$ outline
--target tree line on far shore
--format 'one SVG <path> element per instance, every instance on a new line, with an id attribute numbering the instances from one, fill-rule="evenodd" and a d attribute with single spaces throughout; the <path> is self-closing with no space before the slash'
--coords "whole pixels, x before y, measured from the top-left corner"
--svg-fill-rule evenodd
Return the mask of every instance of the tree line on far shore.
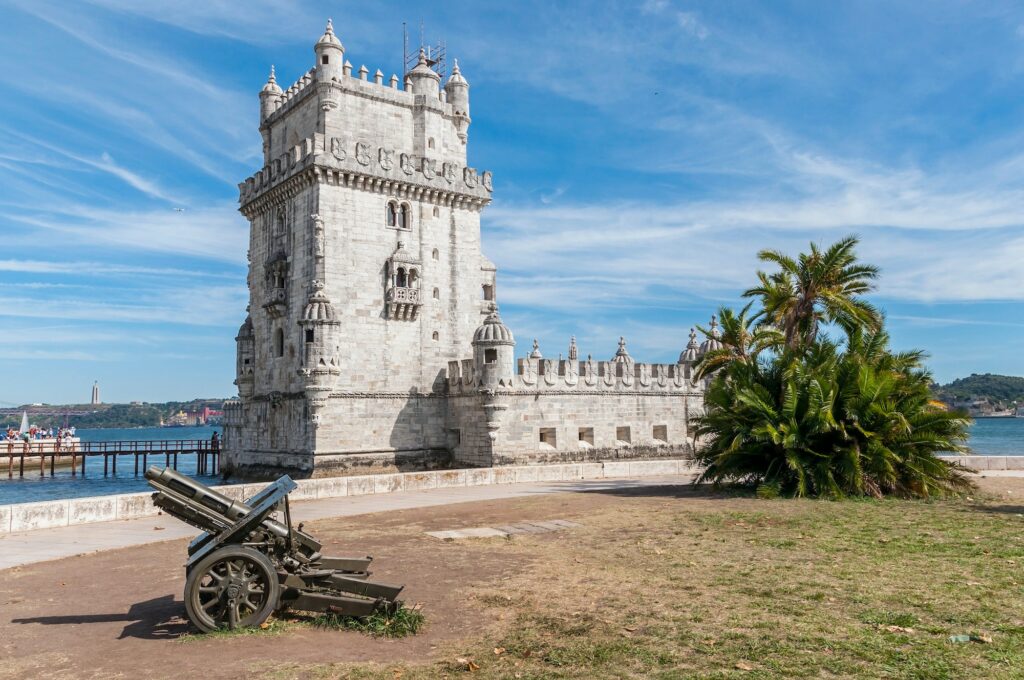
<path id="1" fill-rule="evenodd" d="M 158 403 L 55 405 L 32 406 L 28 405 L 14 409 L 0 418 L 0 426 L 5 430 L 9 427 L 19 428 L 21 421 L 21 413 L 27 411 L 31 424 L 43 428 L 71 426 L 82 429 L 95 428 L 116 428 L 155 427 L 180 411 L 200 411 L 205 407 L 220 411 L 225 399 L 197 399 L 185 402 L 174 401 Z"/>

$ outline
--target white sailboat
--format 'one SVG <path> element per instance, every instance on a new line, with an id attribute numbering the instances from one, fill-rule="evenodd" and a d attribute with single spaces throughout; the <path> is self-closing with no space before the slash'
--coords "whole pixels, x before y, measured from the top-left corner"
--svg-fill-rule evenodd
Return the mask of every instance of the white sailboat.
<path id="1" fill-rule="evenodd" d="M 28 418 L 27 411 L 23 411 L 23 414 L 20 427 L 20 433 L 27 433 L 30 427 Z"/>

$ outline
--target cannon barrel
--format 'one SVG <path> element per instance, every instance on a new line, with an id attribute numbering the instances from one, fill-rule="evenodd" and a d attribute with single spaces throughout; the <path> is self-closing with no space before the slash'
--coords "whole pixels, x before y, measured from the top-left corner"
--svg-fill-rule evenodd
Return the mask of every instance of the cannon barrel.
<path id="1" fill-rule="evenodd" d="M 229 521 L 233 521 L 249 513 L 252 509 L 245 504 L 231 499 L 224 495 L 169 468 L 159 468 L 151 465 L 145 472 L 145 476 L 152 486 L 159 491 L 169 489 L 223 516 Z"/>
<path id="2" fill-rule="evenodd" d="M 247 504 L 233 500 L 209 487 L 171 469 L 151 466 L 145 472 L 145 476 L 151 486 L 157 490 L 153 501 L 161 508 L 180 519 L 211 533 L 216 534 L 251 512 L 252 508 Z M 261 522 L 262 526 L 275 535 L 281 538 L 289 538 L 289 529 L 283 524 L 268 517 Z M 212 520 L 207 516 L 211 513 L 216 514 Z"/>

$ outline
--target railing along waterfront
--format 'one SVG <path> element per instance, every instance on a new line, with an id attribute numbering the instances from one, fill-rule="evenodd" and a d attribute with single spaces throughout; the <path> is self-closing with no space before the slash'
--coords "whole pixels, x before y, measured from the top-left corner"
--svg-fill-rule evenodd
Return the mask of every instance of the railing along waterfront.
<path id="1" fill-rule="evenodd" d="M 34 469 L 37 459 L 40 477 L 45 477 L 48 460 L 50 477 L 54 476 L 57 466 L 70 465 L 71 476 L 86 475 L 86 458 L 103 456 L 103 475 L 117 475 L 118 456 L 132 456 L 134 460 L 134 474 L 138 475 L 147 468 L 149 456 L 163 457 L 164 466 L 177 470 L 179 456 L 196 455 L 197 474 L 213 474 L 219 469 L 220 446 L 207 439 L 186 440 L 131 440 L 88 442 L 75 441 L 59 443 L 55 440 L 8 440 L 0 442 L 0 460 L 6 455 L 8 478 L 13 478 L 16 466 L 18 477 L 25 477 L 26 460 Z"/>

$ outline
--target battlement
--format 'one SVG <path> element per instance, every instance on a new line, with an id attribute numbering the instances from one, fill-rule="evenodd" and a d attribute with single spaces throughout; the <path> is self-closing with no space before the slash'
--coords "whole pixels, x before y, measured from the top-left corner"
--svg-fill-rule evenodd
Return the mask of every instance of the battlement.
<path id="1" fill-rule="evenodd" d="M 452 104 L 448 103 L 446 90 L 440 89 L 436 97 L 415 94 L 412 90 L 410 79 L 406 78 L 401 89 L 399 76 L 393 74 L 385 83 L 382 71 L 378 68 L 372 81 L 368 79 L 369 71 L 365 65 L 360 68 L 357 74 L 351 74 L 351 64 L 347 61 L 342 78 L 333 78 L 328 82 L 328 87 L 333 85 L 338 93 L 345 95 L 353 95 L 410 108 L 418 105 L 436 108 L 448 118 L 458 114 Z M 317 92 L 317 87 L 309 87 L 316 84 L 316 66 L 300 77 L 288 88 L 270 102 L 265 124 L 271 124 L 285 115 L 309 94 Z"/>
<path id="2" fill-rule="evenodd" d="M 489 203 L 493 185 L 492 173 L 467 166 L 463 166 L 380 146 L 372 148 L 370 144 L 357 138 L 330 137 L 317 133 L 293 146 L 285 153 L 271 160 L 260 170 L 239 184 L 239 203 L 244 207 L 283 183 L 311 168 L 317 168 L 311 179 L 444 203 L 480 207 Z"/>
<path id="3" fill-rule="evenodd" d="M 702 391 L 698 383 L 694 381 L 691 367 L 687 364 L 656 364 L 608 361 L 549 359 L 527 357 L 518 359 L 515 376 L 510 380 L 498 381 L 497 386 L 508 390 L 553 391 L 572 390 L 585 391 L 600 390 L 612 392 L 626 391 L 660 393 L 677 392 L 696 393 Z M 449 393 L 454 395 L 475 393 L 480 387 L 491 386 L 476 368 L 471 358 L 460 361 L 449 361 L 446 375 Z"/>

